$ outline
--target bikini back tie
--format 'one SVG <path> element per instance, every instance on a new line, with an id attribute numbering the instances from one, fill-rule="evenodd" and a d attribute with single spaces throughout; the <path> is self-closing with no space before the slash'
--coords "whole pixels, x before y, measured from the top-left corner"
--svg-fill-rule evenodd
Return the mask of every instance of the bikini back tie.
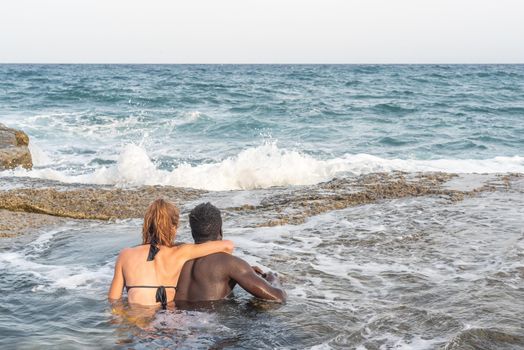
<path id="1" fill-rule="evenodd" d="M 156 295 L 156 302 L 161 303 L 163 311 L 167 309 L 167 299 L 166 288 L 171 288 L 175 289 L 175 293 L 176 295 L 177 286 L 126 286 L 127 291 L 132 288 L 157 288 Z M 157 246 L 156 242 L 152 241 L 150 245 L 149 253 L 148 254 L 147 261 L 153 261 L 155 257 L 160 250 Z"/>
<path id="2" fill-rule="evenodd" d="M 129 289 L 134 288 L 156 288 L 156 302 L 162 303 L 161 304 L 163 310 L 167 309 L 167 297 L 166 288 L 174 288 L 176 293 L 177 287 L 175 286 L 126 286 L 127 291 L 129 292 Z"/>

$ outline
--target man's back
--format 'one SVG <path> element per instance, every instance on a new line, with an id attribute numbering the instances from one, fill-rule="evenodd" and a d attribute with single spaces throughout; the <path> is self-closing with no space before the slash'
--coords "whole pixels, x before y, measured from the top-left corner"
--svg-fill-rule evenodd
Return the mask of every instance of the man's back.
<path id="1" fill-rule="evenodd" d="M 223 253 L 217 253 L 190 261 L 185 264 L 180 275 L 177 286 L 176 300 L 195 301 L 205 301 L 222 299 L 229 295 L 237 283 L 244 289 L 253 295 L 259 298 L 268 300 L 285 301 L 285 293 L 280 289 L 272 286 L 265 280 L 257 275 L 253 269 L 248 263 L 241 259 L 232 255 Z"/>
<path id="2" fill-rule="evenodd" d="M 231 286 L 229 275 L 227 268 L 230 264 L 229 260 L 232 256 L 228 254 L 217 253 L 197 259 L 189 261 L 185 264 L 180 275 L 177 286 L 176 300 L 198 301 L 211 300 L 217 300 L 225 298 L 231 291 L 235 284 Z"/>

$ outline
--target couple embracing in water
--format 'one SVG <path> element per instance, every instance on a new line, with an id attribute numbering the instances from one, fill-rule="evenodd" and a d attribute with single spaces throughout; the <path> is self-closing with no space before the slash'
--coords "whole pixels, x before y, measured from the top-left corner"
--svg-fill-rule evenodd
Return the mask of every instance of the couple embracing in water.
<path id="1" fill-rule="evenodd" d="M 164 310 L 171 301 L 206 301 L 223 299 L 228 296 L 237 284 L 256 297 L 267 300 L 282 302 L 286 299 L 286 293 L 278 287 L 278 279 L 275 274 L 262 272 L 258 267 L 252 267 L 245 261 L 232 255 L 234 244 L 230 241 L 222 239 L 222 222 L 219 209 L 209 203 L 201 204 L 195 207 L 189 215 L 191 230 L 195 244 L 174 244 L 179 222 L 179 211 L 174 204 L 162 199 L 157 199 L 147 207 L 142 232 L 142 245 L 121 250 L 116 262 L 114 275 L 108 295 L 109 300 L 120 300 L 124 288 L 126 288 L 129 304 L 160 305 Z"/>

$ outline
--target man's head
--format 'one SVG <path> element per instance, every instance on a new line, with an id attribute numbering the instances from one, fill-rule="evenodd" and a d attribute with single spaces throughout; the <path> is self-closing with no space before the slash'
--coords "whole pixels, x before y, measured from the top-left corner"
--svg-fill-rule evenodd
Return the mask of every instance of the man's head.
<path id="1" fill-rule="evenodd" d="M 192 235 L 195 243 L 202 243 L 207 241 L 222 240 L 222 222 L 220 210 L 208 202 L 206 203 L 202 203 L 196 206 L 189 214 L 189 219 Z"/>

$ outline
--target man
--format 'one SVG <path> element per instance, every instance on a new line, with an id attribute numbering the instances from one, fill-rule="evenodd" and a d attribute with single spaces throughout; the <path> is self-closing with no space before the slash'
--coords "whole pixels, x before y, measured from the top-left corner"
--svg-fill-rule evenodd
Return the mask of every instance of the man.
<path id="1" fill-rule="evenodd" d="M 180 275 L 177 286 L 175 301 L 205 301 L 222 299 L 229 295 L 237 284 L 257 298 L 282 302 L 286 300 L 286 293 L 281 289 L 275 286 L 279 284 L 278 276 L 272 273 L 264 273 L 258 268 L 254 268 L 242 259 L 226 253 L 217 253 L 186 262 Z M 219 209 L 209 203 L 202 203 L 195 207 L 189 215 L 189 219 L 193 238 L 196 244 L 209 241 L 222 240 L 222 221 Z"/>

